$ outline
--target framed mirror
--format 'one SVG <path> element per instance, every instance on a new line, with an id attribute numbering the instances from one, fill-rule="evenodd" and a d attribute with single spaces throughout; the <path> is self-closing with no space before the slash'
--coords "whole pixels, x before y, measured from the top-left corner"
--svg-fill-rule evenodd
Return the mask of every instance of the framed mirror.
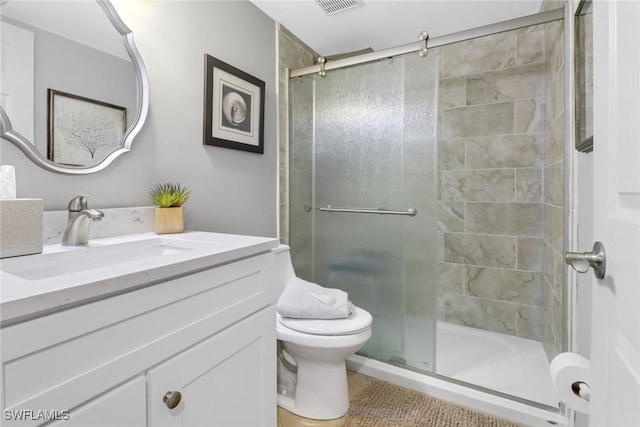
<path id="1" fill-rule="evenodd" d="M 19 148 L 32 162 L 49 171 L 73 175 L 95 173 L 107 167 L 119 156 L 130 151 L 133 141 L 145 122 L 149 104 L 149 87 L 147 75 L 142 59 L 134 43 L 132 31 L 124 24 L 109 0 L 62 1 L 4 0 L 0 15 L 2 35 L 3 63 L 0 99 L 0 137 Z"/>
<path id="2" fill-rule="evenodd" d="M 575 20 L 575 40 L 576 106 L 575 110 L 576 136 L 575 146 L 578 151 L 587 153 L 593 151 L 593 6 L 591 0 L 581 0 L 576 11 Z"/>

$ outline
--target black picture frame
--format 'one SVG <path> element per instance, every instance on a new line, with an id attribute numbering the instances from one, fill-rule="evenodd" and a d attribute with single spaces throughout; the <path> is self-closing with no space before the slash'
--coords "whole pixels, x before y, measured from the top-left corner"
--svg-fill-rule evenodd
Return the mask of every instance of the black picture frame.
<path id="1" fill-rule="evenodd" d="M 264 153 L 264 128 L 265 82 L 210 55 L 205 54 L 205 79 L 203 144 L 262 154 Z"/>
<path id="2" fill-rule="evenodd" d="M 101 101 L 49 88 L 47 92 L 48 104 L 47 149 L 47 158 L 55 163 L 76 166 L 89 166 L 97 163 L 113 151 L 122 146 L 122 138 L 126 130 L 126 108 Z"/>

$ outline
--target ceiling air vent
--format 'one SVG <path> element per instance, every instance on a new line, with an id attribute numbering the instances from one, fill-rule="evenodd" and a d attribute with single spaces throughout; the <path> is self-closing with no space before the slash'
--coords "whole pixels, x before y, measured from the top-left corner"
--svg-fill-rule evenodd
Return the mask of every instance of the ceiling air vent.
<path id="1" fill-rule="evenodd" d="M 351 9 L 356 7 L 360 5 L 360 2 L 357 0 L 316 0 L 316 3 L 324 10 L 327 15 L 331 15 Z"/>

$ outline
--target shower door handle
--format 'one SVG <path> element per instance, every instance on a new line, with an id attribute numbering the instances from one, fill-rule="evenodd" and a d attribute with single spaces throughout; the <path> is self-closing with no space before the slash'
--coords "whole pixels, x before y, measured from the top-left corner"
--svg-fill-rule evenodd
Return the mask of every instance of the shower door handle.
<path id="1" fill-rule="evenodd" d="M 329 205 L 325 208 L 319 208 L 320 211 L 327 212 L 357 213 L 364 214 L 396 215 L 413 216 L 417 215 L 417 210 L 414 208 L 410 208 L 406 210 L 402 211 L 398 210 L 391 210 L 384 208 L 356 208 L 334 207 L 331 205 Z"/>
<path id="2" fill-rule="evenodd" d="M 571 266 L 575 270 L 579 273 L 586 273 L 590 267 L 593 268 L 594 274 L 597 279 L 602 279 L 605 277 L 606 269 L 606 254 L 603 246 L 601 242 L 595 242 L 593 248 L 592 252 L 586 252 L 582 253 L 576 252 L 565 252 L 565 262 Z"/>

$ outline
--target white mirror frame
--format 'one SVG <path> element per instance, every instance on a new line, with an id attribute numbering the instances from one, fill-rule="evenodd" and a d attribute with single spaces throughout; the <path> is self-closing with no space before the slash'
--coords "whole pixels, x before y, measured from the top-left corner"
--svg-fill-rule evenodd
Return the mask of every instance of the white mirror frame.
<path id="1" fill-rule="evenodd" d="M 82 175 L 98 172 L 106 168 L 119 156 L 130 151 L 134 139 L 142 128 L 147 117 L 149 106 L 149 86 L 147 73 L 141 56 L 135 45 L 132 32 L 124 23 L 109 0 L 95 0 L 101 7 L 114 27 L 124 38 L 124 45 L 131 58 L 134 67 L 136 71 L 137 89 L 137 114 L 131 125 L 123 135 L 121 146 L 113 150 L 98 163 L 90 166 L 73 166 L 56 164 L 38 151 L 32 143 L 12 128 L 10 120 L 4 110 L 0 107 L 0 137 L 12 143 L 18 148 L 32 161 L 37 165 L 49 171 L 69 175 Z"/>

